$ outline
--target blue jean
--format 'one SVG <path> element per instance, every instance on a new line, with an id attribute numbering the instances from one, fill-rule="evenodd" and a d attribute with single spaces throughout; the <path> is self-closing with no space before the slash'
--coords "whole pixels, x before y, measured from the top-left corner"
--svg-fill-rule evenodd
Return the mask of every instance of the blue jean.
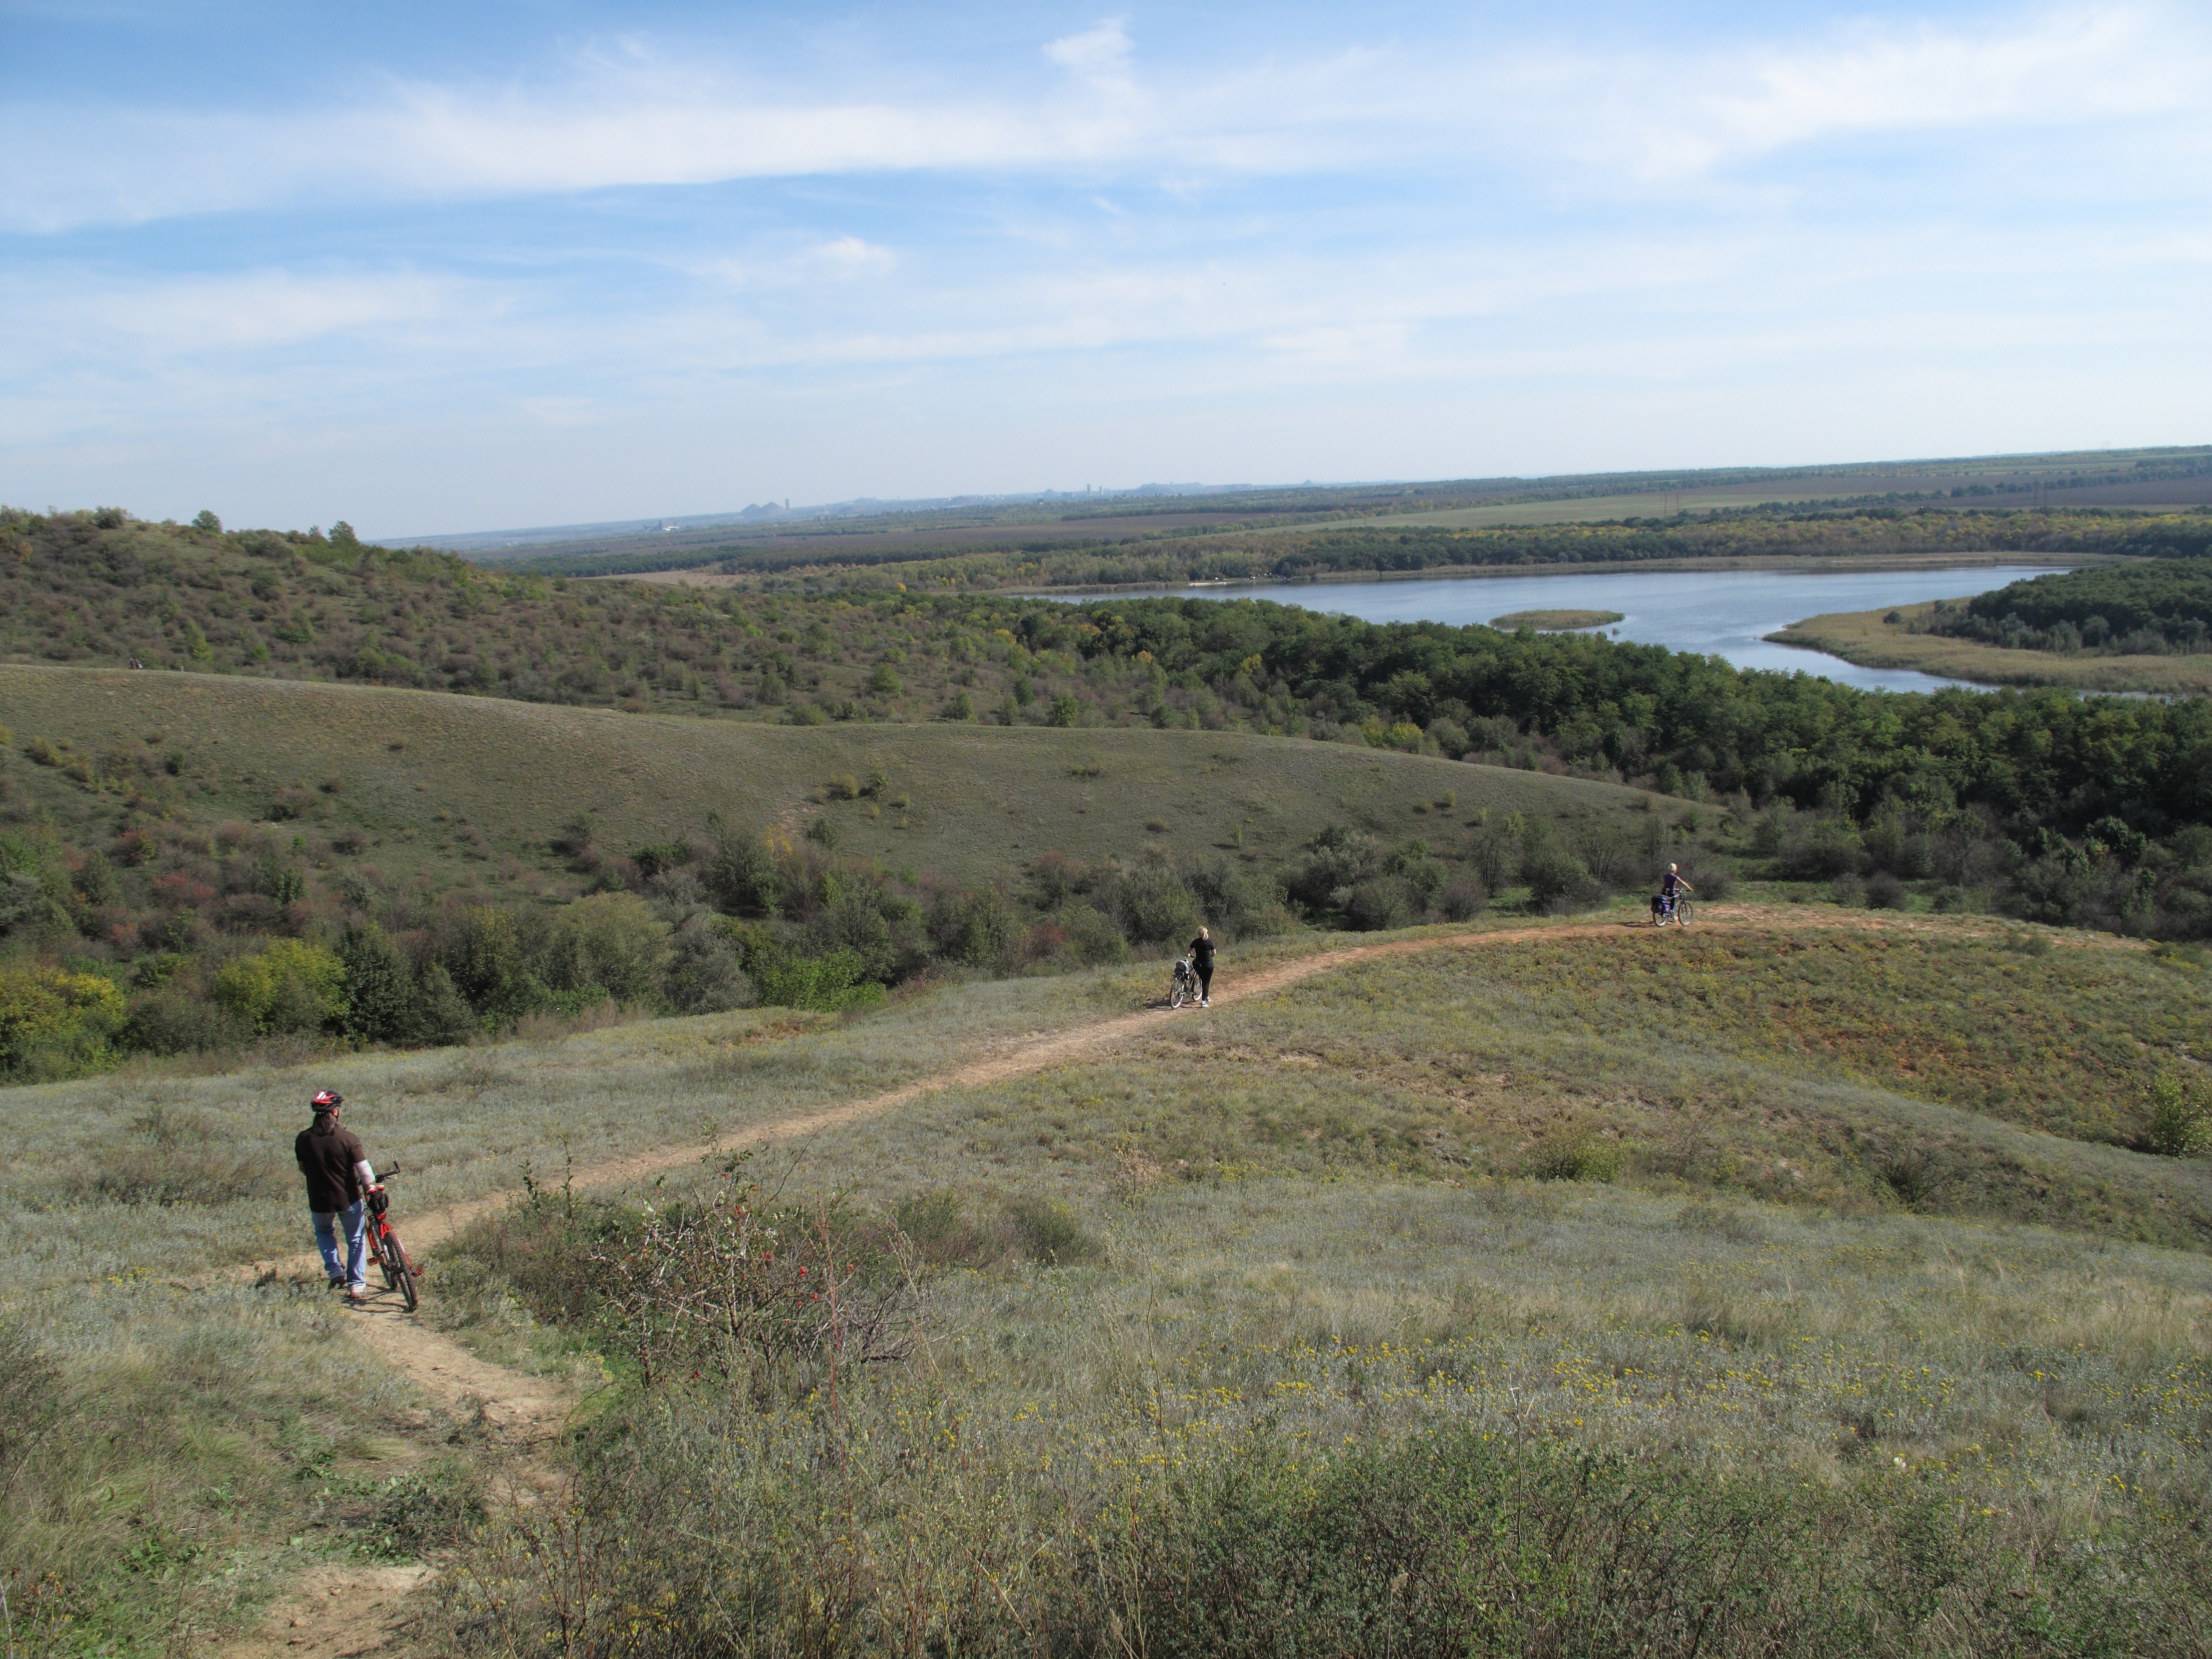
<path id="1" fill-rule="evenodd" d="M 357 1201 L 344 1211 L 335 1213 L 311 1212 L 316 1238 L 327 1275 L 333 1285 L 343 1282 L 355 1288 L 365 1286 L 365 1201 Z M 343 1224 L 349 1254 L 342 1273 L 337 1238 L 337 1224 Z"/>

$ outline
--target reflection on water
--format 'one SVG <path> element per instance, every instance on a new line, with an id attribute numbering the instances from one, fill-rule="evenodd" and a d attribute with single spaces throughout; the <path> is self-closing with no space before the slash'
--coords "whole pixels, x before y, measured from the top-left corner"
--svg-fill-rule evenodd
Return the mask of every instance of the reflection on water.
<path id="1" fill-rule="evenodd" d="M 1623 640 L 1718 656 L 1737 667 L 1808 672 L 1868 690 L 1925 690 L 1969 684 L 1911 671 L 1864 668 L 1822 653 L 1766 642 L 1763 635 L 1816 614 L 1966 597 L 2027 577 L 2056 574 L 2055 567 L 1999 565 L 1929 569 L 1832 572 L 1741 570 L 1456 577 L 1358 583 L 1274 583 L 1170 590 L 1177 597 L 1261 598 L 1377 622 L 1431 621 L 1455 624 L 1486 623 L 1495 616 L 1528 610 L 1570 609 L 1620 611 L 1625 619 L 1603 631 Z"/>

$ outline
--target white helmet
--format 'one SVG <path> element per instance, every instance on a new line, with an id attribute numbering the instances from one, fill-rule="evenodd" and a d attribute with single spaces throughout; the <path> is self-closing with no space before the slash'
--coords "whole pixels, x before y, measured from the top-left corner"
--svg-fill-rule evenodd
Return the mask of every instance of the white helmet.
<path id="1" fill-rule="evenodd" d="M 1670 872 L 1679 872 L 1679 867 L 1677 864 L 1670 862 L 1669 868 Z"/>

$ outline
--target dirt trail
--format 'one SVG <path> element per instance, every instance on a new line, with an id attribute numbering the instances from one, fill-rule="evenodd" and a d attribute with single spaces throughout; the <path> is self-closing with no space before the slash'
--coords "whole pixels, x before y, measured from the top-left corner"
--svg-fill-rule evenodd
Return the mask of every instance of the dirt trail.
<path id="1" fill-rule="evenodd" d="M 380 1294 L 361 1310 L 355 1328 L 362 1340 L 455 1416 L 481 1422 L 510 1455 L 505 1492 L 521 1503 L 552 1488 L 557 1479 L 536 1450 L 559 1431 L 568 1405 L 556 1384 L 483 1361 Z M 791 1139 L 883 1115 L 932 1093 L 980 1087 L 1086 1060 L 1162 1030 L 1173 1016 L 1158 1006 L 1057 1032 L 1005 1041 L 983 1058 L 866 1097 L 748 1127 L 735 1139 L 749 1145 Z M 331 1571 L 276 1607 L 260 1633 L 222 1649 L 223 1659 L 315 1659 L 376 1651 L 400 1638 L 406 1616 L 400 1597 L 434 1574 L 427 1569 Z M 1213 1000 L 1217 1007 L 1264 997 L 1313 977 L 1366 961 L 1436 951 L 1613 934 L 1641 924 L 1617 921 L 1468 931 L 1335 949 L 1224 979 Z M 579 1188 L 617 1188 L 696 1164 L 718 1148 L 688 1145 L 658 1148 L 576 1170 L 572 1178 Z M 414 1255 L 523 1195 L 504 1188 L 459 1205 L 408 1216 L 404 1231 Z M 1767 907 L 1714 906 L 1701 911 L 1697 930 L 1743 932 L 1781 923 L 1804 928 L 1808 916 Z M 1896 917 L 1821 915 L 1820 928 L 1907 932 L 1960 931 L 1960 923 Z M 305 1255 L 279 1265 L 278 1271 L 321 1273 L 317 1259 Z M 392 1571 L 416 1575 L 403 1586 Z"/>

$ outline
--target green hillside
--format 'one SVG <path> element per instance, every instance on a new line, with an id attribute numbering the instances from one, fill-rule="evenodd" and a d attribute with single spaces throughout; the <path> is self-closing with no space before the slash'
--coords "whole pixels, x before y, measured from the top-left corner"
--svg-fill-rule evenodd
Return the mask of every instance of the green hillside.
<path id="1" fill-rule="evenodd" d="M 298 821 L 319 842 L 362 837 L 361 854 L 396 872 L 433 869 L 527 887 L 566 873 L 548 843 L 573 813 L 595 814 L 602 842 L 617 850 L 702 832 L 709 814 L 797 834 L 819 818 L 835 824 L 839 852 L 969 882 L 1018 883 L 1027 863 L 1048 849 L 1084 859 L 1155 848 L 1184 861 L 1239 852 L 1280 864 L 1330 823 L 1365 830 L 1394 842 L 1419 835 L 1455 852 L 1478 811 L 1584 820 L 1649 806 L 1650 797 L 1613 785 L 1338 744 L 1284 744 L 1237 732 L 984 727 L 965 725 L 787 726 L 675 719 L 351 686 L 0 665 L 0 702 L 19 737 L 65 741 L 100 767 L 116 749 L 179 756 L 191 812 L 206 820 Z M 829 786 L 882 770 L 889 780 L 872 797 L 826 800 Z"/>
<path id="2" fill-rule="evenodd" d="M 378 688 L 221 676 L 0 665 L 0 704 L 16 725 L 0 777 L 0 1076 L 54 1077 L 102 1068 L 127 1054 L 225 1053 L 270 1042 L 449 1042 L 531 1018 L 596 1017 L 606 1006 L 692 1013 L 755 1001 L 835 1009 L 934 973 L 1049 972 L 1172 950 L 1205 924 L 1227 941 L 1314 927 L 1373 928 L 1476 915 L 1494 901 L 1537 910 L 1647 884 L 1663 854 L 1686 862 L 1711 891 L 1733 861 L 1697 808 L 1609 784 L 1373 749 L 1200 731 L 930 725 L 799 726 L 679 719 Z"/>

